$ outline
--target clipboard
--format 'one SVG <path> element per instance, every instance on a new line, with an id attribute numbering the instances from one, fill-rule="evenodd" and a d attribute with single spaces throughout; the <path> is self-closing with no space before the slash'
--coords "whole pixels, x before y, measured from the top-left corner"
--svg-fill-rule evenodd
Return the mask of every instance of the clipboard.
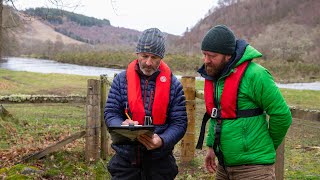
<path id="1" fill-rule="evenodd" d="M 130 144 L 134 143 L 139 135 L 144 134 L 153 135 L 153 134 L 155 127 L 152 125 L 129 125 L 123 126 L 125 125 L 120 125 L 118 126 L 109 126 L 108 129 L 111 136 L 112 142 L 114 144 Z"/>

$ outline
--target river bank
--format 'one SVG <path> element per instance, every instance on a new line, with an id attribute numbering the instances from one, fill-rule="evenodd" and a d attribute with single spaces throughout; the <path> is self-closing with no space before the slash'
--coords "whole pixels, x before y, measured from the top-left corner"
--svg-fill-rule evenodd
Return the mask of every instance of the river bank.
<path id="1" fill-rule="evenodd" d="M 276 82 L 284 84 L 291 83 L 300 83 L 313 82 L 320 81 L 320 63 L 316 63 L 312 64 L 298 61 L 290 61 L 290 62 L 279 59 L 277 60 L 269 60 L 255 59 L 252 61 L 260 64 L 269 70 L 273 76 Z M 125 69 L 128 63 L 137 57 L 133 52 L 87 52 L 67 53 L 57 53 L 52 59 L 58 62 L 76 65 L 101 67 L 106 68 Z M 203 62 L 201 54 L 191 56 L 183 54 L 166 54 L 164 60 L 170 67 L 174 74 L 185 76 L 183 75 L 192 76 L 198 76 L 197 69 L 202 66 Z"/>
<path id="2" fill-rule="evenodd" d="M 99 76 L 105 74 L 112 78 L 115 74 L 120 73 L 123 69 L 108 68 L 79 65 L 59 62 L 51 60 L 38 59 L 30 58 L 25 58 L 9 57 L 4 61 L 0 62 L 0 68 L 16 71 L 38 72 L 41 73 L 53 73 L 70 74 L 86 76 Z M 311 82 L 289 83 L 277 83 L 279 88 L 297 89 L 304 90 L 320 90 L 320 81 L 314 81 L 316 82 Z M 197 75 L 197 79 L 201 80 L 202 78 Z M 178 77 L 184 76 L 180 74 Z"/>
<path id="3" fill-rule="evenodd" d="M 100 76 L 83 76 L 66 74 L 50 73 L 39 73 L 20 71 L 15 71 L 7 70 L 0 68 L 0 96 L 19 95 L 46 95 L 67 96 L 78 95 L 82 96 L 86 96 L 87 92 L 87 83 L 88 79 L 100 79 Z M 286 89 L 280 88 L 281 92 L 289 105 L 296 107 L 300 109 L 305 109 L 320 110 L 320 91 L 312 90 L 306 90 Z M 197 81 L 196 87 L 199 90 L 203 88 L 203 81 Z"/>
<path id="4" fill-rule="evenodd" d="M 288 61 L 281 59 L 269 60 L 271 59 L 265 60 L 259 58 L 252 61 L 260 64 L 268 69 L 278 83 L 292 83 L 311 82 L 320 81 L 320 63 L 316 63 L 312 64 L 299 61 Z M 131 52 L 109 52 L 102 51 L 104 52 L 93 52 L 65 53 L 60 53 L 51 58 L 59 62 L 82 65 L 93 65 L 99 67 L 115 67 L 120 69 L 124 69 L 132 60 L 136 58 L 135 53 Z M 190 56 L 185 54 L 166 54 L 164 60 L 169 66 L 174 73 L 180 75 L 197 75 L 196 70 L 200 68 L 203 63 L 202 55 L 199 51 L 199 54 Z"/>

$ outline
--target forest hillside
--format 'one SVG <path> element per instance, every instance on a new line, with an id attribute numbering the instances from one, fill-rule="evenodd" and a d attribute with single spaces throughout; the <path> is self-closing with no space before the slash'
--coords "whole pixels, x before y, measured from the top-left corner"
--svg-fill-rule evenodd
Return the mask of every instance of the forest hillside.
<path id="1" fill-rule="evenodd" d="M 320 12 L 318 9 L 320 6 L 320 0 L 271 0 L 267 1 L 261 0 L 219 0 L 217 6 L 210 9 L 205 17 L 196 23 L 193 28 L 187 29 L 183 36 L 176 36 L 167 34 L 167 52 L 171 54 L 197 55 L 201 54 L 200 47 L 201 41 L 206 32 L 212 27 L 219 24 L 226 24 L 232 29 L 238 38 L 242 38 L 246 40 L 263 54 L 263 60 L 274 60 L 288 62 L 306 62 L 319 65 L 320 48 L 319 44 L 320 40 Z M 58 52 L 74 51 L 76 49 L 82 51 L 102 51 L 106 50 L 121 51 L 130 49 L 130 53 L 134 51 L 134 46 L 141 32 L 133 29 L 112 26 L 112 22 L 108 20 L 104 19 L 103 20 L 57 9 L 39 8 L 25 10 L 19 13 L 36 20 L 27 21 L 23 20 L 22 27 L 20 31 L 15 30 L 12 34 L 16 37 L 16 41 L 11 38 L 5 50 L 5 55 L 43 54 L 47 57 Z M 13 17 L 7 17 L 9 21 Z"/>
<path id="2" fill-rule="evenodd" d="M 291 61 L 299 61 L 313 63 L 320 63 L 319 59 L 320 53 L 320 13 L 319 9 L 320 5 L 320 0 L 267 0 L 219 0 L 219 6 L 209 10 L 208 15 L 202 19 L 192 28 L 186 31 L 177 43 L 182 51 L 186 51 L 190 53 L 199 53 L 200 42 L 207 31 L 212 27 L 219 24 L 227 24 L 234 32 L 238 38 L 242 38 L 246 40 L 264 54 L 263 59 L 269 59 Z"/>

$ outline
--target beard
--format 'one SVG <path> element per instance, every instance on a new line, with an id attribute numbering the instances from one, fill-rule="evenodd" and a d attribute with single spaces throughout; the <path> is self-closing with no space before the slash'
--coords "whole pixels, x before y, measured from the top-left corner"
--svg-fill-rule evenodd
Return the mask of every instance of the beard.
<path id="1" fill-rule="evenodd" d="M 140 61 L 138 61 L 140 70 L 143 74 L 147 76 L 151 76 L 153 74 L 157 71 L 157 68 L 152 67 L 154 66 L 149 66 L 145 64 Z"/>
<path id="2" fill-rule="evenodd" d="M 212 64 L 213 63 L 205 64 L 205 70 L 207 74 L 208 75 L 215 78 L 216 79 L 218 78 L 227 64 L 229 62 L 226 59 L 225 57 L 223 61 L 220 61 L 222 62 L 218 65 Z"/>

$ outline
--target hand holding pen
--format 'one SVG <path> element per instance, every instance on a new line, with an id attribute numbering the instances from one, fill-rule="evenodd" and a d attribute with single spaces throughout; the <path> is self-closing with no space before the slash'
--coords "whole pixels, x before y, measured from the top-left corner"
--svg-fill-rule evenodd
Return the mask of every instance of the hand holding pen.
<path id="1" fill-rule="evenodd" d="M 126 115 L 128 119 L 127 119 L 121 123 L 123 124 L 121 125 L 137 125 L 140 123 L 137 121 L 133 121 L 129 115 L 128 112 L 127 102 L 126 104 L 125 111 L 125 115 Z"/>
<path id="2" fill-rule="evenodd" d="M 126 120 L 122 122 L 122 125 L 137 125 L 140 123 L 138 121 L 134 121 L 130 119 L 126 119 Z"/>

